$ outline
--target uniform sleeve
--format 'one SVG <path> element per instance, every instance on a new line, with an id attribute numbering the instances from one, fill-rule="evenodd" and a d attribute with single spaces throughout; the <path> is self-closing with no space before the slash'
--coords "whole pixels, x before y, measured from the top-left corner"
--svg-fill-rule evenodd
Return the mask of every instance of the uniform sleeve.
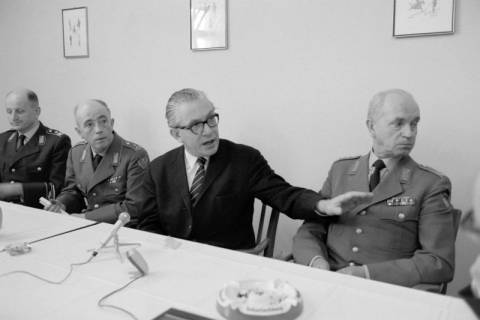
<path id="1" fill-rule="evenodd" d="M 41 182 L 27 182 L 22 184 L 25 204 L 32 206 L 38 206 L 39 197 L 54 198 L 60 192 L 65 180 L 66 166 L 66 162 L 71 145 L 70 138 L 66 135 L 61 135 L 57 142 L 53 147 L 49 158 L 50 162 L 48 176 L 48 180 Z"/>
<path id="2" fill-rule="evenodd" d="M 418 235 L 419 247 L 411 258 L 407 259 L 401 259 L 377 263 L 367 264 L 372 279 L 407 286 L 413 286 L 419 283 L 435 283 L 448 282 L 453 278 L 454 266 L 454 254 L 456 230 L 454 223 L 454 210 L 450 203 L 450 196 L 451 184 L 447 177 L 442 177 L 432 186 L 424 198 L 419 216 L 418 227 Z"/>
<path id="3" fill-rule="evenodd" d="M 318 201 L 322 199 L 321 195 L 311 190 L 295 187 L 291 185 L 273 171 L 260 153 L 254 149 L 251 160 L 252 165 L 249 174 L 249 188 L 254 196 L 292 218 L 297 219 L 303 219 L 314 218 L 316 215 L 314 209 Z"/>
<path id="4" fill-rule="evenodd" d="M 325 261 L 329 261 L 326 243 L 328 227 L 329 217 L 325 217 L 315 216 L 315 217 L 306 221 L 298 230 L 293 239 L 292 252 L 296 262 L 305 265 L 309 265 L 313 258 L 320 255 Z M 320 193 L 325 197 L 331 197 L 331 190 L 332 168 L 330 171 Z"/>
<path id="5" fill-rule="evenodd" d="M 67 160 L 64 187 L 59 196 L 55 199 L 64 204 L 68 213 L 79 213 L 83 211 L 86 207 L 81 191 L 77 187 L 76 176 L 74 168 L 72 155 L 73 153 L 73 149 L 70 149 Z"/>
<path id="6" fill-rule="evenodd" d="M 118 219 L 118 215 L 123 212 L 128 212 L 132 221 L 138 219 L 139 212 L 136 204 L 142 201 L 142 191 L 141 191 L 143 180 L 144 171 L 149 161 L 147 152 L 143 149 L 137 149 L 127 165 L 127 171 L 126 192 L 123 200 L 112 204 L 106 205 L 94 210 L 86 212 L 85 217 L 88 219 L 98 221 L 114 223 Z"/>

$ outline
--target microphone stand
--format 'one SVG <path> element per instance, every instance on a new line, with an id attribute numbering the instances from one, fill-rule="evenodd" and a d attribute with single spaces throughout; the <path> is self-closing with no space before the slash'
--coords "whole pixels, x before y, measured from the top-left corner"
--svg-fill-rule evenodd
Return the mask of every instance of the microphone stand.
<path id="1" fill-rule="evenodd" d="M 110 241 L 110 240 L 97 249 L 91 249 L 87 250 L 90 252 L 93 251 L 95 256 L 96 255 L 101 251 L 99 250 L 114 248 L 116 254 L 120 261 L 121 262 L 123 263 L 123 258 L 120 249 L 120 247 L 127 246 L 133 246 L 138 247 L 142 244 L 137 242 L 133 243 L 121 243 L 119 240 L 118 232 L 113 235 L 113 245 L 106 245 L 111 242 Z"/>

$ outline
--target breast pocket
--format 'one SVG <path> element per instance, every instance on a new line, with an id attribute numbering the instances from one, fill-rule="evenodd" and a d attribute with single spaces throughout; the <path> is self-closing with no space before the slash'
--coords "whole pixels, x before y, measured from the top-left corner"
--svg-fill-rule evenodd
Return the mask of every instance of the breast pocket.
<path id="1" fill-rule="evenodd" d="M 387 240 L 386 243 L 390 248 L 401 251 L 409 252 L 416 249 L 418 245 L 418 218 L 419 209 L 414 206 L 396 206 L 394 207 L 390 207 L 381 215 L 380 222 L 381 223 L 380 228 L 384 230 L 385 235 L 383 238 Z"/>

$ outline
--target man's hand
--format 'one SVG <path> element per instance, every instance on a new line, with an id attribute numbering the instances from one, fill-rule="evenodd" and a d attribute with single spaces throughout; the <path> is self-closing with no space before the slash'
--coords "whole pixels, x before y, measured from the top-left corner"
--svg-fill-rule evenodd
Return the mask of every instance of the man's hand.
<path id="1" fill-rule="evenodd" d="M 85 214 L 83 213 L 73 213 L 69 215 L 75 217 L 85 219 Z"/>
<path id="2" fill-rule="evenodd" d="M 337 215 L 341 215 L 345 213 L 350 211 L 356 207 L 361 204 L 370 202 L 373 197 L 373 193 L 367 192 L 350 191 L 345 193 L 328 200 L 320 200 L 317 204 L 317 210 L 322 213 L 332 216 Z"/>
<path id="3" fill-rule="evenodd" d="M 474 295 L 478 298 L 480 298 L 480 256 L 479 254 L 470 269 L 470 274 L 472 279 L 471 284 L 471 289 Z"/>
<path id="4" fill-rule="evenodd" d="M 56 200 L 50 200 L 50 204 L 44 206 L 44 210 L 45 210 L 58 213 L 65 213 L 66 206 L 60 202 Z"/>
<path id="5" fill-rule="evenodd" d="M 328 261 L 327 261 L 321 256 L 315 256 L 311 261 L 309 265 L 311 267 L 320 269 L 325 270 L 330 270 L 330 267 Z"/>
<path id="6" fill-rule="evenodd" d="M 366 278 L 366 274 L 365 269 L 363 266 L 347 266 L 347 267 L 337 270 L 338 273 L 340 273 L 355 276 L 357 277 Z"/>
<path id="7" fill-rule="evenodd" d="M 22 197 L 23 195 L 23 188 L 21 183 L 10 183 L 4 182 L 6 183 L 0 183 L 0 200 L 6 199 L 19 196 Z"/>

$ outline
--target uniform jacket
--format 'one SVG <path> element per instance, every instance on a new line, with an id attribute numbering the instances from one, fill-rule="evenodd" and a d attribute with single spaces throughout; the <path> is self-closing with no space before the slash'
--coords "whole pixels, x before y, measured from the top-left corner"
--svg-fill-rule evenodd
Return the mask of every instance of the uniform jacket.
<path id="1" fill-rule="evenodd" d="M 173 150 L 153 160 L 145 174 L 144 189 L 144 200 L 141 211 L 142 215 L 139 228 L 145 230 L 197 241 L 213 245 L 234 249 L 246 249 L 254 246 L 254 235 L 252 224 L 254 198 L 258 198 L 273 207 L 293 218 L 306 218 L 315 216 L 314 209 L 316 203 L 321 197 L 316 192 L 291 186 L 271 169 L 267 162 L 257 150 L 247 146 L 233 143 L 227 140 L 220 140 L 218 152 L 210 158 L 201 192 L 195 207 L 191 205 L 185 165 L 185 152 L 183 146 Z"/>
<path id="2" fill-rule="evenodd" d="M 0 134 L 0 182 L 17 182 L 22 183 L 23 189 L 23 199 L 6 199 L 25 204 L 32 207 L 43 208 L 39 203 L 39 197 L 52 198 L 59 193 L 64 183 L 67 157 L 71 146 L 70 138 L 66 135 L 56 130 L 46 127 L 41 122 L 39 128 L 29 141 L 17 151 L 16 150 L 18 135 L 16 130 L 9 130 Z"/>
<path id="3" fill-rule="evenodd" d="M 411 286 L 421 283 L 437 283 L 449 281 L 453 278 L 454 262 L 454 248 L 456 231 L 454 225 L 453 209 L 449 201 L 451 188 L 448 178 L 431 169 L 420 165 L 407 156 L 400 160 L 390 173 L 384 176 L 373 192 L 374 197 L 371 203 L 357 206 L 354 210 L 339 217 L 328 217 L 319 222 L 308 222 L 301 227 L 294 239 L 294 257 L 299 263 L 308 264 L 314 256 L 321 255 L 327 258 L 333 271 L 349 265 L 367 265 L 371 279 L 407 286 Z M 333 197 L 348 191 L 369 191 L 368 182 L 368 155 L 361 157 L 340 160 L 334 163 L 322 188 L 322 195 Z"/>
<path id="4" fill-rule="evenodd" d="M 102 160 L 94 172 L 92 165 L 92 151 L 88 143 L 82 142 L 72 148 L 68 156 L 65 187 L 57 199 L 66 206 L 66 212 L 75 213 L 85 212 L 86 218 L 92 220 L 112 223 L 116 221 L 121 212 L 128 212 L 133 219 L 137 216 L 137 208 L 133 203 L 140 200 L 140 192 L 144 170 L 148 164 L 148 156 L 146 151 L 139 146 L 123 139 L 115 133 L 113 141 Z"/>

